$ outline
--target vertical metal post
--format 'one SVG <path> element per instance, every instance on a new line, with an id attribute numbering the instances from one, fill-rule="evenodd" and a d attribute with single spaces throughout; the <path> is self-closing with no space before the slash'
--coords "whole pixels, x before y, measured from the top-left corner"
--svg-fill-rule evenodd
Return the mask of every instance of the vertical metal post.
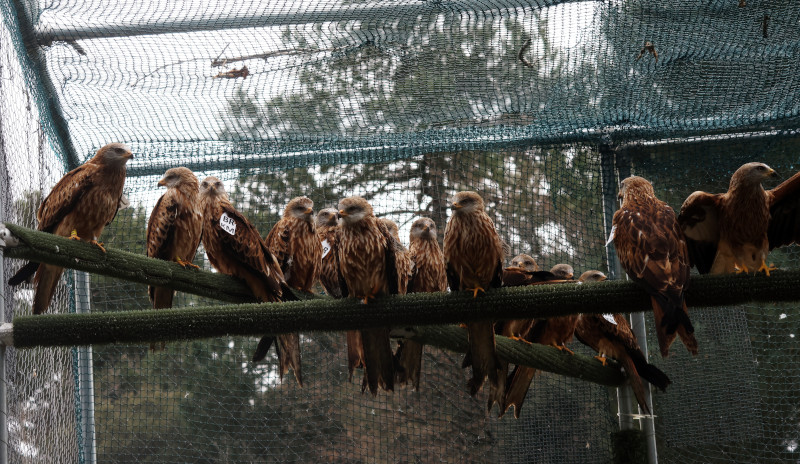
<path id="1" fill-rule="evenodd" d="M 9 443 L 8 428 L 8 412 L 6 378 L 6 368 L 5 364 L 6 356 L 6 346 L 0 342 L 0 464 L 8 464 L 8 447 Z M 4 199 L 9 198 L 6 191 L 7 185 L 5 181 L 6 177 L 5 155 L 2 151 L 2 142 L 0 142 L 0 174 L 3 180 L 0 190 L 0 221 L 6 221 L 6 216 Z M 4 273 L 5 259 L 0 262 L 0 288 L 2 288 L 2 299 L 0 302 L 0 324 L 6 322 L 5 315 L 6 309 L 10 300 L 10 296 L 8 292 Z M 0 127 L 0 138 L 2 135 L 2 127 Z"/>
<path id="2" fill-rule="evenodd" d="M 81 430 L 82 441 L 81 445 L 85 464 L 96 464 L 96 445 L 94 411 L 94 388 L 92 350 L 92 346 L 79 346 L 77 350 L 78 360 L 78 375 L 79 401 L 81 409 Z M 85 272 L 75 271 L 75 299 L 77 313 L 90 313 L 90 275 Z"/>
<path id="3" fill-rule="evenodd" d="M 640 420 L 642 430 L 645 436 L 645 440 L 647 445 L 647 458 L 649 464 L 657 464 L 658 460 L 657 453 L 654 421 L 654 417 L 645 417 Z M 644 314 L 643 312 L 635 312 L 630 314 L 630 319 L 632 330 L 638 341 L 641 349 L 646 359 L 649 359 L 647 343 L 647 335 Z M 645 399 L 649 410 L 653 413 L 652 391 L 649 383 L 643 382 L 645 389 Z"/>
<path id="4" fill-rule="evenodd" d="M 618 181 L 615 152 L 608 144 L 602 144 L 599 149 L 601 157 L 601 177 L 603 193 L 603 213 L 605 236 L 609 237 L 612 227 L 612 219 L 618 205 L 617 198 L 617 187 Z M 633 413 L 637 411 L 633 406 L 633 394 L 631 388 L 626 385 L 617 389 L 619 424 L 621 430 L 627 430 L 636 428 L 633 419 Z M 609 243 L 606 247 L 609 277 L 611 279 L 618 279 L 625 278 L 625 274 L 622 269 L 613 245 Z"/>

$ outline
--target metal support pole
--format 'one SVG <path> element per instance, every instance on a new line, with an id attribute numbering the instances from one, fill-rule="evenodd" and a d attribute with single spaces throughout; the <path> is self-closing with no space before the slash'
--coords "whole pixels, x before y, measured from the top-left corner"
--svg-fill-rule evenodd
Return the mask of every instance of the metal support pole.
<path id="1" fill-rule="evenodd" d="M 8 464 L 8 447 L 9 443 L 8 428 L 8 412 L 6 380 L 6 368 L 5 364 L 6 356 L 6 346 L 0 343 L 0 464 Z M 0 190 L 0 221 L 7 221 L 4 199 L 9 198 L 6 190 L 8 186 L 6 172 L 6 159 L 2 143 L 0 142 L 0 175 L 2 180 Z M 0 324 L 6 322 L 5 313 L 10 297 L 6 283 L 4 272 L 6 263 L 4 259 L 0 264 L 0 288 L 2 288 L 2 299 L 0 302 Z M 3 134 L 2 126 L 2 122 L 0 119 L 0 141 Z"/>
<path id="2" fill-rule="evenodd" d="M 605 236 L 609 237 L 612 227 L 612 219 L 618 205 L 617 200 L 617 187 L 618 183 L 615 153 L 609 145 L 604 144 L 599 147 L 601 158 L 601 177 L 603 193 L 603 212 Z M 621 430 L 635 429 L 633 414 L 638 411 L 633 407 L 634 398 L 631 388 L 627 385 L 617 389 L 619 426 Z M 613 245 L 609 243 L 606 248 L 609 278 L 614 279 L 626 278 L 622 269 Z"/>
<path id="3" fill-rule="evenodd" d="M 648 464 L 657 464 L 658 461 L 655 434 L 654 417 L 645 417 L 640 420 L 641 428 L 645 436 L 645 440 L 647 445 L 647 454 Z M 640 312 L 635 312 L 630 314 L 630 319 L 632 330 L 638 341 L 641 349 L 646 359 L 649 359 L 647 343 L 647 335 L 645 323 L 644 313 Z M 653 408 L 651 384 L 643 382 L 645 389 L 645 401 L 652 414 Z"/>
<path id="4" fill-rule="evenodd" d="M 92 353 L 92 346 L 79 346 L 77 350 L 78 360 L 78 375 L 79 401 L 81 409 L 81 422 L 80 422 L 82 441 L 81 445 L 85 464 L 96 464 L 96 445 L 94 411 L 94 387 Z M 90 313 L 90 277 L 87 272 L 75 271 L 75 283 L 76 313 Z"/>

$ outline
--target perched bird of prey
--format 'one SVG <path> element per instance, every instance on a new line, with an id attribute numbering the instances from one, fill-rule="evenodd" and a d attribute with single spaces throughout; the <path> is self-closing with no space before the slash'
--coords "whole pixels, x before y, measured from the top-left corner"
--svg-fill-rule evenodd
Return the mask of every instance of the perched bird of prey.
<path id="1" fill-rule="evenodd" d="M 698 348 L 693 328 L 684 299 L 684 291 L 689 278 L 690 266 L 688 248 L 674 212 L 667 204 L 656 197 L 651 183 L 641 177 L 633 176 L 623 180 L 619 196 L 622 200 L 622 207 L 613 215 L 611 236 L 609 242 L 613 241 L 621 264 L 630 278 L 639 284 L 650 294 L 655 320 L 655 327 L 662 357 L 668 356 L 669 348 L 677 333 L 686 347 L 693 355 L 697 354 Z"/>
<path id="2" fill-rule="evenodd" d="M 478 293 L 490 288 L 499 288 L 502 284 L 502 266 L 504 259 L 503 245 L 492 221 L 486 213 L 483 199 L 476 192 L 464 191 L 456 194 L 453 198 L 451 206 L 453 212 L 446 226 L 444 240 L 444 254 L 449 286 L 452 291 L 470 291 L 476 298 Z M 502 401 L 505 372 L 500 372 L 501 366 L 496 354 L 493 321 L 487 321 L 467 323 L 469 350 L 464 362 L 472 364 L 472 377 L 469 382 L 470 391 L 473 396 L 480 390 L 486 378 L 489 378 L 491 388 L 489 406 Z"/>
<path id="3" fill-rule="evenodd" d="M 291 287 L 309 294 L 313 286 L 319 277 L 322 258 L 322 246 L 316 235 L 316 227 L 313 214 L 313 202 L 305 196 L 292 199 L 285 208 L 283 216 L 273 227 L 265 239 L 266 244 L 275 256 L 280 266 L 287 284 Z M 300 344 L 298 332 L 277 335 L 279 362 L 282 374 L 287 372 L 290 365 L 296 373 L 300 372 Z M 288 358 L 296 355 L 296 358 Z"/>
<path id="4" fill-rule="evenodd" d="M 617 360 L 622 366 L 636 398 L 642 410 L 649 414 L 650 412 L 645 399 L 645 390 L 641 380 L 643 378 L 653 385 L 664 391 L 671 382 L 667 375 L 656 367 L 648 363 L 637 342 L 625 317 L 619 314 L 610 315 L 580 314 L 575 327 L 575 335 L 580 341 L 598 352 L 597 359 L 606 365 L 606 356 Z"/>
<path id="5" fill-rule="evenodd" d="M 339 271 L 337 232 L 338 228 L 338 213 L 336 209 L 332 208 L 326 208 L 319 211 L 316 217 L 316 228 L 317 238 L 321 244 L 321 250 L 322 254 L 319 279 L 322 286 L 327 294 L 335 298 L 343 298 Z"/>
<path id="6" fill-rule="evenodd" d="M 776 172 L 765 164 L 752 162 L 742 166 L 732 175 L 728 191 L 723 194 L 711 194 L 699 191 L 692 193 L 684 202 L 678 218 L 681 227 L 688 240 L 690 257 L 699 272 L 716 274 L 738 272 L 764 271 L 768 275 L 773 268 L 767 265 L 766 258 L 769 251 L 777 247 L 797 242 L 800 237 L 800 172 L 773 189 L 765 191 L 761 184 L 766 179 L 777 176 Z"/>
<path id="7" fill-rule="evenodd" d="M 409 251 L 414 270 L 408 285 L 408 293 L 429 292 L 445 292 L 447 288 L 447 280 L 445 268 L 444 257 L 437 241 L 437 229 L 434 221 L 428 218 L 420 218 L 413 222 L 410 233 L 410 246 Z M 401 369 L 398 370 L 397 377 L 398 383 L 403 384 L 410 381 L 416 390 L 419 390 L 420 375 L 423 349 L 422 343 L 411 340 L 399 341 L 398 349 L 395 356 Z"/>
<path id="8" fill-rule="evenodd" d="M 414 272 L 412 259 L 408 249 L 405 248 L 399 236 L 399 227 L 393 220 L 386 218 L 379 218 L 378 221 L 383 224 L 396 241 L 402 251 L 397 253 L 396 260 L 396 265 L 399 278 L 398 281 L 398 290 L 400 294 L 404 294 L 408 291 L 407 286 Z"/>
<path id="9" fill-rule="evenodd" d="M 523 339 L 528 342 L 551 346 L 571 354 L 575 354 L 565 345 L 572 340 L 578 315 L 566 316 L 535 320 Z M 517 365 L 507 379 L 506 391 L 500 414 L 501 417 L 513 404 L 515 418 L 519 418 L 522 406 L 536 371 L 533 367 Z M 601 271 L 586 271 L 579 279 L 579 283 L 590 281 L 595 282 L 605 280 L 606 276 Z M 571 276 L 573 272 L 571 265 L 559 264 L 550 269 L 555 275 L 557 271 L 562 282 L 567 275 Z"/>
<path id="10" fill-rule="evenodd" d="M 197 267 L 192 262 L 200 242 L 203 228 L 202 213 L 199 201 L 199 183 L 192 171 L 184 167 L 178 167 L 167 170 L 163 178 L 157 184 L 168 188 L 160 198 L 151 213 L 147 229 L 147 256 L 168 261 L 174 261 L 185 267 Z M 174 294 L 174 289 L 150 286 L 148 290 L 154 309 L 171 308 Z M 156 345 L 151 343 L 151 349 L 156 349 Z"/>
<path id="11" fill-rule="evenodd" d="M 574 272 L 573 267 L 567 264 L 557 264 L 551 268 L 550 272 L 554 274 L 557 279 L 567 280 L 571 280 L 574 276 Z"/>
<path id="12" fill-rule="evenodd" d="M 338 211 L 333 208 L 326 208 L 319 212 L 316 219 L 317 235 L 322 247 L 322 255 L 320 281 L 326 293 L 334 298 L 348 297 L 347 288 L 342 279 L 339 268 L 338 235 Z M 360 330 L 348 330 L 346 334 L 348 366 L 351 381 L 355 368 L 364 368 L 363 349 Z"/>
<path id="13" fill-rule="evenodd" d="M 126 162 L 133 156 L 129 146 L 119 143 L 111 143 L 100 148 L 92 158 L 82 165 L 66 174 L 53 188 L 50 193 L 44 200 L 37 211 L 38 230 L 73 239 L 84 239 L 97 246 L 105 253 L 105 250 L 97 240 L 105 226 L 113 220 L 119 207 L 123 204 L 123 189 L 126 173 Z M 35 273 L 33 309 L 33 314 L 42 314 L 47 310 L 64 268 L 58 266 L 30 262 L 9 280 L 9 285 L 17 285 L 26 280 Z"/>
<path id="14" fill-rule="evenodd" d="M 392 294 L 403 294 L 407 288 L 408 275 L 398 272 L 397 262 L 407 255 L 403 247 L 374 215 L 372 208 L 367 201 L 360 197 L 350 197 L 341 200 L 338 206 L 341 220 L 338 239 L 339 265 L 341 274 L 349 296 L 361 298 L 366 305 L 370 299 L 380 296 Z M 363 347 L 363 359 L 365 368 L 364 387 L 368 386 L 372 394 L 376 395 L 379 386 L 386 390 L 393 390 L 395 373 L 394 368 L 394 361 L 389 338 L 389 328 L 374 328 L 360 330 Z"/>
<path id="15" fill-rule="evenodd" d="M 203 232 L 202 241 L 211 264 L 220 272 L 244 280 L 257 299 L 262 302 L 276 302 L 296 299 L 286 282 L 277 259 L 269 249 L 257 230 L 231 203 L 222 183 L 218 178 L 211 176 L 203 180 L 200 187 L 200 195 L 203 217 Z M 302 379 L 299 350 L 294 351 L 292 346 L 283 346 L 278 342 L 279 371 L 281 379 L 291 366 L 297 381 L 302 387 Z M 254 355 L 254 360 L 263 359 L 274 339 L 266 336 L 260 342 Z M 285 353 L 286 349 L 293 350 Z"/>
<path id="16" fill-rule="evenodd" d="M 273 227 L 265 239 L 268 247 L 273 253 L 281 266 L 286 281 L 290 286 L 306 293 L 310 292 L 315 282 L 319 278 L 322 258 L 322 246 L 317 236 L 313 212 L 313 203 L 308 197 L 298 197 L 291 200 L 286 207 L 282 218 Z"/>

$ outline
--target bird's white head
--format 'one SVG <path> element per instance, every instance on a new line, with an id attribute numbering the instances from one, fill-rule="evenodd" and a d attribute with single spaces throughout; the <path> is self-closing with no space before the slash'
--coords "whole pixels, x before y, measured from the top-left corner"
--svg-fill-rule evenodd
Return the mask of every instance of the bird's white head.
<path id="1" fill-rule="evenodd" d="M 131 149 L 128 145 L 121 143 L 112 143 L 104 146 L 99 149 L 94 158 L 90 161 L 100 164 L 104 164 L 109 166 L 120 167 L 125 165 L 127 161 L 133 157 Z"/>
<path id="2" fill-rule="evenodd" d="M 293 217 L 313 224 L 313 201 L 307 197 L 303 196 L 293 198 L 286 206 L 283 216 L 285 218 Z"/>
<path id="3" fill-rule="evenodd" d="M 354 224 L 369 216 L 373 216 L 373 210 L 369 203 L 362 197 L 355 196 L 346 198 L 340 201 L 338 205 L 338 213 L 340 217 L 345 225 Z"/>
<path id="4" fill-rule="evenodd" d="M 569 280 L 574 277 L 574 271 L 573 267 L 567 264 L 557 264 L 551 268 L 550 272 L 560 279 Z"/>
<path id="5" fill-rule="evenodd" d="M 598 270 L 588 270 L 582 274 L 579 278 L 579 282 L 599 282 L 607 279 L 606 275 L 602 272 Z"/>
<path id="6" fill-rule="evenodd" d="M 228 195 L 222 182 L 217 177 L 209 176 L 202 181 L 200 185 L 200 194 L 202 198 L 210 198 L 221 197 L 228 200 Z"/>
<path id="7" fill-rule="evenodd" d="M 338 211 L 334 208 L 325 208 L 320 210 L 316 217 L 316 227 L 332 226 L 336 226 L 338 223 Z"/>
<path id="8" fill-rule="evenodd" d="M 463 191 L 457 193 L 452 199 L 450 207 L 451 207 L 455 215 L 469 214 L 478 211 L 484 211 L 485 205 L 483 200 L 480 195 L 473 191 Z"/>
<path id="9" fill-rule="evenodd" d="M 419 218 L 412 223 L 410 234 L 411 242 L 416 239 L 431 240 L 436 240 L 437 236 L 437 229 L 433 220 L 429 218 Z"/>
<path id="10" fill-rule="evenodd" d="M 176 167 L 168 169 L 165 173 L 164 176 L 158 183 L 159 186 L 164 186 L 168 188 L 173 188 L 185 186 L 197 190 L 198 188 L 198 182 L 197 178 L 191 170 L 185 167 Z"/>
<path id="11" fill-rule="evenodd" d="M 534 258 L 529 255 L 525 254 L 520 254 L 511 259 L 511 267 L 520 268 L 530 272 L 534 272 L 539 270 L 538 264 L 535 262 Z"/>
<path id="12" fill-rule="evenodd" d="M 740 186 L 748 186 L 753 187 L 759 185 L 766 179 L 778 176 L 777 172 L 764 163 L 756 162 L 751 162 L 743 165 L 734 173 L 731 179 L 730 186 L 731 189 Z"/>

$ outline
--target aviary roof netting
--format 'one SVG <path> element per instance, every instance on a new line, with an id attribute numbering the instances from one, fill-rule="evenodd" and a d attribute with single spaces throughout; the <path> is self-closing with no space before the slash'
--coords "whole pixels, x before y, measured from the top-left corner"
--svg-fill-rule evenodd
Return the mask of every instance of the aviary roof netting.
<path id="1" fill-rule="evenodd" d="M 155 183 L 167 168 L 184 164 L 199 176 L 218 175 L 236 204 L 265 236 L 291 197 L 308 194 L 318 211 L 349 195 L 365 195 L 378 214 L 396 220 L 406 245 L 411 222 L 421 214 L 433 218 L 443 235 L 449 197 L 458 190 L 477 190 L 512 253 L 530 253 L 545 270 L 564 261 L 579 271 L 596 268 L 615 276 L 605 246 L 618 180 L 632 173 L 651 179 L 658 195 L 676 209 L 693 190 L 724 192 L 731 174 L 745 161 L 765 161 L 785 178 L 800 169 L 800 4 L 795 0 L 527 1 L 234 1 L 138 2 L 98 0 L 68 2 L 0 1 L 0 219 L 35 228 L 35 208 L 57 180 L 108 142 L 126 142 L 133 148 L 125 189 L 133 207 L 121 211 L 100 237 L 108 246 L 144 254 L 146 220 L 162 191 Z M 469 397 L 460 354 L 426 347 L 420 392 L 399 388 L 393 394 L 361 395 L 360 379 L 348 380 L 343 333 L 312 332 L 301 334 L 305 386 L 300 389 L 291 375 L 279 382 L 275 356 L 260 365 L 248 362 L 258 338 L 230 337 L 169 343 L 161 353 L 136 344 L 92 347 L 97 462 L 469 462 L 606 463 L 612 459 L 611 433 L 618 430 L 614 389 L 544 372 L 535 377 L 520 419 L 485 414 L 486 394 Z M 795 462 L 800 458 L 798 333 L 800 326 L 797 304 L 779 304 L 691 309 L 701 354 L 692 359 L 679 344 L 669 359 L 649 359 L 674 380 L 666 392 L 653 394 L 659 461 L 669 463 Z M 80 425 L 90 412 L 82 399 L 91 378 L 81 367 L 87 350 L 58 348 L 10 349 L 6 355 L 10 462 L 95 462 Z M 92 312 L 151 309 L 144 285 L 93 275 L 88 289 L 68 271 L 49 311 L 74 313 L 77 299 L 89 297 Z M 5 320 L 30 312 L 31 287 L 11 289 L 3 283 Z M 800 269 L 800 254 L 792 246 L 769 255 L 779 267 Z M 177 293 L 175 307 L 215 304 L 213 300 Z M 650 352 L 658 353 L 651 314 L 647 313 Z M 5 258 L 2 266 L 6 280 L 21 263 Z M 194 263 L 211 269 L 201 248 Z M 570 348 L 589 355 L 588 349 L 574 342 Z"/>

